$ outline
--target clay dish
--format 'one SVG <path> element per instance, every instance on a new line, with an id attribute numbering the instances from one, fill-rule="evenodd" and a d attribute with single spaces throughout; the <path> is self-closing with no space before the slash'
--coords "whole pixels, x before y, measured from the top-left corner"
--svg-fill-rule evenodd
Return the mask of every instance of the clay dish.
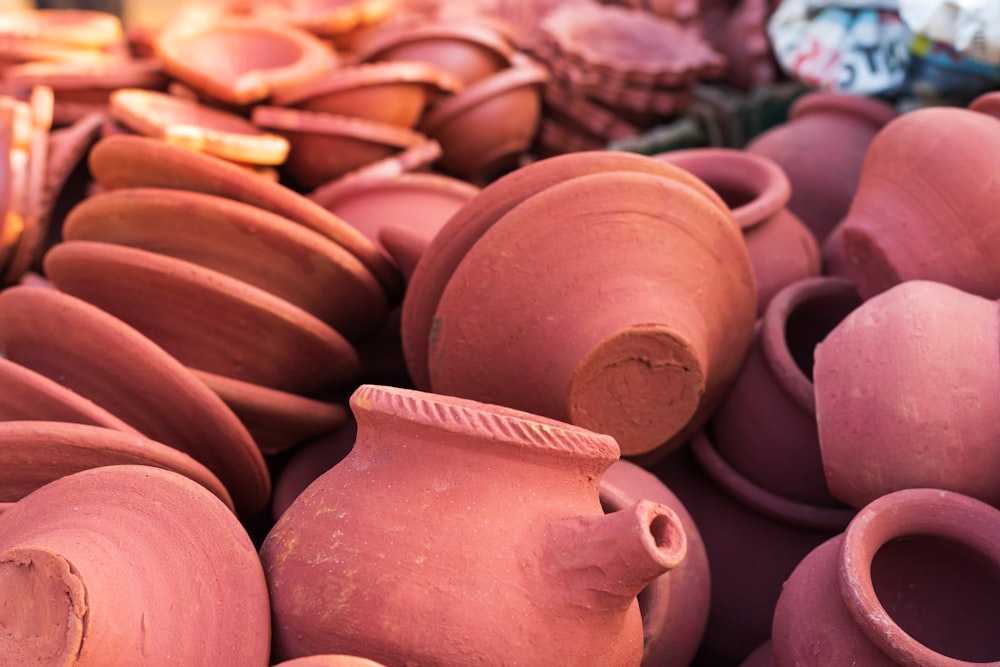
<path id="1" fill-rule="evenodd" d="M 277 106 L 291 106 L 304 110 L 363 118 L 377 122 L 409 128 L 416 126 L 430 100 L 443 94 L 456 94 L 464 88 L 461 81 L 429 64 L 418 62 L 389 61 L 380 63 L 362 64 L 334 69 L 323 76 L 272 96 L 271 103 Z"/>
<path id="2" fill-rule="evenodd" d="M 200 371 L 193 372 L 224 401 L 241 420 L 250 432 L 264 454 L 276 454 L 309 439 L 337 429 L 347 421 L 350 412 L 343 406 L 293 394 Z"/>
<path id="3" fill-rule="evenodd" d="M 403 23 L 385 28 L 374 34 L 359 46 L 356 56 L 360 62 L 391 61 L 424 62 L 455 77 L 467 86 L 509 67 L 516 52 L 512 45 L 487 24 L 473 21 L 443 21 L 418 25 Z"/>
<path id="4" fill-rule="evenodd" d="M 333 193 L 339 192 L 344 185 L 356 179 L 390 179 L 400 175 L 416 171 L 423 171 L 442 156 L 441 146 L 435 139 L 426 140 L 393 155 L 366 165 L 341 177 L 319 187 L 306 195 L 310 199 L 318 203 L 322 202 Z"/>
<path id="5" fill-rule="evenodd" d="M 267 181 L 223 160 L 149 138 L 130 136 L 114 136 L 100 141 L 89 154 L 89 165 L 96 182 L 106 190 L 136 187 L 155 187 L 193 191 L 225 197 L 253 205 L 283 216 L 331 239 L 356 256 L 377 278 L 392 303 L 402 296 L 402 279 L 398 272 L 371 241 L 347 223 L 332 214 L 316 203 L 280 184 Z"/>
<path id="6" fill-rule="evenodd" d="M 4 600 L 4 633 L 0 642 L 0 663 L 7 665 L 73 665 L 77 667 L 165 664 L 194 665 L 217 659 L 226 664 L 252 666 L 268 665 L 270 619 L 267 584 L 254 546 L 237 517 L 216 496 L 195 481 L 174 472 L 144 465 L 115 465 L 89 469 L 52 481 L 0 514 L 0 599 Z"/>
<path id="7" fill-rule="evenodd" d="M 59 9 L 37 10 L 7 11 L 0 14 L 0 37 L 30 39 L 87 49 L 100 49 L 120 43 L 124 40 L 124 32 L 120 21 L 115 15 L 100 11 Z"/>
<path id="8" fill-rule="evenodd" d="M 307 393 L 352 380 L 359 372 L 359 360 L 353 347 L 336 331 L 296 306 L 242 281 L 186 261 L 130 247 L 90 241 L 68 241 L 55 246 L 44 258 L 45 273 L 57 288 L 101 308 L 143 333 L 186 366 L 284 391 Z"/>
<path id="9" fill-rule="evenodd" d="M 195 89 L 221 101 L 237 105 L 247 105 L 261 101 L 283 88 L 302 84 L 336 67 L 338 63 L 335 53 L 315 36 L 286 24 L 249 19 L 224 18 L 216 21 L 175 22 L 158 36 L 155 43 L 156 53 L 168 73 Z"/>
<path id="10" fill-rule="evenodd" d="M 426 142 L 423 135 L 405 128 L 355 117 L 267 106 L 256 106 L 252 113 L 252 120 L 256 125 L 278 132 L 289 141 L 291 149 L 283 170 L 303 189 L 313 189 L 343 175 L 413 146 Z"/>
<path id="11" fill-rule="evenodd" d="M 540 24 L 545 35 L 556 44 L 559 52 L 585 82 L 614 84 L 627 82 L 648 87 L 670 88 L 691 83 L 703 77 L 719 75 L 724 71 L 725 59 L 700 38 L 676 22 L 659 18 L 647 12 L 593 3 L 585 5 L 561 7 L 549 13 Z"/>
<path id="12" fill-rule="evenodd" d="M 0 404 L 0 422 L 11 421 L 44 421 L 67 422 L 97 426 L 139 435 L 137 430 L 98 405 L 63 385 L 37 372 L 6 359 L 0 359 L 0 390 L 4 399 Z"/>
<path id="13" fill-rule="evenodd" d="M 285 161 L 289 149 L 288 142 L 280 136 L 263 132 L 254 124 L 239 116 L 195 102 L 159 92 L 133 88 L 118 89 L 111 94 L 109 105 L 112 118 L 138 134 L 164 140 L 170 143 L 238 162 L 265 165 L 278 165 Z"/>
<path id="14" fill-rule="evenodd" d="M 728 211 L 728 207 L 706 184 L 684 170 L 641 155 L 621 152 L 595 151 L 559 156 L 534 163 L 508 174 L 485 188 L 449 220 L 429 245 L 409 283 L 402 313 L 402 341 L 408 370 L 416 388 L 427 389 L 430 385 L 427 367 L 427 348 L 438 303 L 450 277 L 465 255 L 492 225 L 510 210 L 529 197 L 565 180 L 588 174 L 619 171 L 633 171 L 663 175 L 688 185 L 714 201 L 722 209 Z"/>
<path id="15" fill-rule="evenodd" d="M 54 380 L 114 414 L 151 439 L 185 452 L 214 472 L 228 489 L 238 510 L 250 513 L 265 507 L 270 491 L 270 477 L 262 455 L 244 427 L 223 401 L 169 354 L 120 320 L 84 302 L 53 289 L 29 286 L 15 286 L 0 292 L 0 353 L 6 358 Z"/>
<path id="16" fill-rule="evenodd" d="M 376 334 L 385 323 L 388 307 L 383 290 L 368 270 L 354 256 L 325 237 L 273 213 L 229 199 L 194 192 L 149 188 L 128 188 L 92 196 L 76 206 L 66 219 L 62 235 L 66 241 L 85 240 L 125 245 L 191 262 L 243 281 L 283 299 L 321 319 L 349 339 L 355 340 Z"/>
<path id="17" fill-rule="evenodd" d="M 537 131 L 540 122 L 542 89 L 548 78 L 548 72 L 541 66 L 526 62 L 515 67 L 508 68 L 466 88 L 462 93 L 441 101 L 429 111 L 419 125 L 419 129 L 441 143 L 443 154 L 439 164 L 444 170 L 473 179 L 489 178 L 515 165 L 518 157 L 529 149 Z"/>
<path id="18" fill-rule="evenodd" d="M 275 18 L 317 35 L 325 37 L 336 38 L 351 32 L 379 22 L 386 18 L 396 6 L 396 0 L 287 0 L 273 14 Z M 270 18 L 269 7 L 265 4 L 262 9 L 256 10 L 258 16 Z"/>
<path id="19" fill-rule="evenodd" d="M 145 465 L 170 470 L 196 481 L 214 494 L 233 511 L 233 504 L 228 492 L 216 476 L 207 468 L 186 454 L 137 434 L 96 426 L 56 421 L 3 421 L 0 425 L 0 501 L 14 502 L 47 483 L 82 470 L 111 465 Z"/>
<path id="20" fill-rule="evenodd" d="M 411 277 L 419 261 L 433 237 L 424 235 L 413 228 L 397 224 L 387 224 L 379 230 L 378 238 L 381 245 L 385 248 L 387 253 L 395 262 L 407 280 Z"/>

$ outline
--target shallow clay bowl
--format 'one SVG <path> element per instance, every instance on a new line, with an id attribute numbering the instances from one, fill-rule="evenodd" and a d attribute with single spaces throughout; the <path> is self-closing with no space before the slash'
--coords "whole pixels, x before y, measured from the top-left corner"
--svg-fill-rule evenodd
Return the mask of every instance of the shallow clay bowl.
<path id="1" fill-rule="evenodd" d="M 270 102 L 277 106 L 290 106 L 305 110 L 363 118 L 377 122 L 409 128 L 414 127 L 422 116 L 428 101 L 440 95 L 458 93 L 464 87 L 459 80 L 425 62 L 394 62 L 374 63 L 343 67 L 331 71 L 322 77 L 272 96 Z"/>
<path id="2" fill-rule="evenodd" d="M 230 509 L 234 509 L 229 493 L 215 475 L 206 467 L 180 451 L 137 434 L 96 426 L 55 421 L 4 421 L 0 426 L 0 501 L 14 502 L 47 483 L 85 469 L 111 465 L 145 465 L 174 471 L 199 483 L 223 501 Z"/>
<path id="3" fill-rule="evenodd" d="M 352 380 L 361 370 L 354 348 L 336 331 L 302 309 L 242 281 L 186 261 L 130 247 L 91 241 L 69 241 L 56 245 L 44 258 L 45 275 L 61 290 L 99 307 L 143 333 L 188 367 L 284 391 L 307 393 Z"/>
<path id="4" fill-rule="evenodd" d="M 291 148 L 283 169 L 301 189 L 311 190 L 343 175 L 406 149 L 426 142 L 426 137 L 405 128 L 355 117 L 258 105 L 252 112 L 252 121 L 259 126 L 275 131 L 287 139 Z"/>
<path id="5" fill-rule="evenodd" d="M 120 20 L 112 14 L 100 11 L 56 9 L 34 9 L 19 11 L 6 11 L 0 18 L 0 36 L 7 38 L 20 38 L 58 44 L 68 47 L 91 49 L 102 49 L 122 42 L 124 34 Z"/>
<path id="6" fill-rule="evenodd" d="M 274 454 L 285 450 L 303 441 L 337 429 L 347 421 L 350 413 L 344 406 L 276 390 L 200 371 L 192 371 L 232 409 L 251 433 L 263 453 Z"/>
<path id="7" fill-rule="evenodd" d="M 188 100 L 164 93 L 133 88 L 118 89 L 110 95 L 109 108 L 111 116 L 125 127 L 141 135 L 165 140 L 169 143 L 204 152 L 229 160 L 250 164 L 277 165 L 285 161 L 289 149 L 288 142 L 280 136 L 264 132 L 243 117 Z"/>
<path id="8" fill-rule="evenodd" d="M 244 426 L 222 401 L 178 361 L 126 323 L 78 299 L 47 287 L 15 286 L 0 292 L 0 355 L 56 381 L 107 410 L 149 438 L 187 453 L 210 469 L 227 487 L 239 512 L 253 512 L 265 506 L 270 492 L 270 477 L 262 456 Z"/>
<path id="9" fill-rule="evenodd" d="M 388 310 L 385 294 L 376 280 L 357 258 L 325 237 L 273 213 L 229 199 L 193 192 L 151 188 L 114 190 L 90 197 L 72 210 L 64 225 L 63 234 L 66 241 L 84 240 L 127 245 L 191 262 L 243 281 L 283 299 L 321 319 L 352 341 L 376 334 L 384 324 Z"/>
<path id="10" fill-rule="evenodd" d="M 223 160 L 149 138 L 133 136 L 114 136 L 101 140 L 90 152 L 89 165 L 96 182 L 106 190 L 136 187 L 155 187 L 193 191 L 225 197 L 259 207 L 290 219 L 331 239 L 356 256 L 378 279 L 391 303 L 402 296 L 402 279 L 398 272 L 371 241 L 350 225 L 303 196 L 277 183 L 267 181 Z"/>
<path id="11" fill-rule="evenodd" d="M 621 171 L 631 171 L 664 175 L 690 186 L 716 202 L 719 207 L 728 211 L 728 207 L 706 184 L 684 170 L 641 155 L 621 152 L 595 151 L 558 156 L 534 163 L 510 173 L 485 188 L 457 212 L 436 235 L 424 253 L 409 282 L 402 312 L 402 342 L 408 370 L 416 387 L 426 390 L 431 386 L 427 368 L 428 344 L 436 309 L 450 277 L 465 255 L 498 219 L 527 198 L 567 179 L 594 173 Z"/>

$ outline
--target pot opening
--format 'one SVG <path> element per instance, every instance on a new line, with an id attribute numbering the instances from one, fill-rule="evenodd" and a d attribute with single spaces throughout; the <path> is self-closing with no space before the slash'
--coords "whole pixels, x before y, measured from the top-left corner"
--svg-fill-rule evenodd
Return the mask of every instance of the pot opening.
<path id="1" fill-rule="evenodd" d="M 235 77 L 255 70 L 268 70 L 286 67 L 296 64 L 303 56 L 302 46 L 279 34 L 274 34 L 264 31 L 220 30 L 202 34 L 191 38 L 183 45 L 184 55 L 190 66 L 209 71 L 227 71 Z"/>
<path id="2" fill-rule="evenodd" d="M 836 294 L 828 294 L 806 301 L 795 306 L 788 315 L 785 326 L 785 343 L 797 367 L 811 382 L 813 378 L 814 352 L 817 345 L 842 321 L 862 303 L 860 297 L 850 289 Z"/>
<path id="3" fill-rule="evenodd" d="M 895 623 L 914 639 L 931 650 L 953 659 L 972 662 L 993 663 L 1000 661 L 1000 635 L 996 632 L 1000 611 L 1000 564 L 974 548 L 947 538 L 925 535 L 914 535 L 891 540 L 879 549 L 872 560 L 871 571 L 874 590 L 880 602 Z"/>
<path id="4" fill-rule="evenodd" d="M 734 182 L 717 182 L 713 181 L 708 183 L 716 193 L 722 198 L 724 202 L 731 210 L 735 210 L 752 202 L 762 194 L 759 191 L 750 187 L 748 183 Z"/>

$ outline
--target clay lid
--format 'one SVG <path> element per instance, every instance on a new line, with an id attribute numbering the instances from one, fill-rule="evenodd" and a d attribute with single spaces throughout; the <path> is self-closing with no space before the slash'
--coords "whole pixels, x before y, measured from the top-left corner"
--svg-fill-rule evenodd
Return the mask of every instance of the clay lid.
<path id="1" fill-rule="evenodd" d="M 87 469 L 111 465 L 145 465 L 173 471 L 196 481 L 222 500 L 230 509 L 234 509 L 229 493 L 220 481 L 209 469 L 186 454 L 133 432 L 129 433 L 104 427 L 55 421 L 3 421 L 0 427 L 0 501 L 16 501 L 40 487 L 59 478 Z"/>
<path id="2" fill-rule="evenodd" d="M 130 247 L 91 241 L 66 241 L 55 246 L 45 257 L 44 271 L 57 288 L 105 310 L 150 338 L 186 366 L 284 391 L 307 393 L 352 380 L 360 373 L 360 363 L 354 348 L 335 330 L 296 306 L 242 281 L 186 261 Z"/>
<path id="3" fill-rule="evenodd" d="M 223 160 L 147 138 L 130 136 L 114 136 L 102 140 L 91 151 L 89 161 L 91 172 L 99 185 L 108 190 L 132 187 L 156 187 L 187 190 L 225 197 L 260 207 L 292 220 L 327 237 L 342 246 L 361 261 L 377 278 L 392 303 L 402 296 L 402 280 L 398 272 L 373 243 L 348 224 L 314 202 L 282 185 L 265 180 Z"/>
<path id="4" fill-rule="evenodd" d="M 273 389 L 201 371 L 192 371 L 232 409 L 251 433 L 263 453 L 268 454 L 278 453 L 309 439 L 336 430 L 348 420 L 349 412 L 344 406 Z"/>
<path id="5" fill-rule="evenodd" d="M 17 285 L 0 292 L 0 352 L 8 359 L 56 381 L 107 410 L 152 439 L 185 452 L 212 470 L 229 490 L 239 511 L 251 513 L 265 506 L 270 492 L 270 477 L 263 458 L 246 429 L 226 405 L 172 356 L 117 318 L 78 299 L 49 288 Z"/>
<path id="6" fill-rule="evenodd" d="M 34 85 L 48 85 L 56 91 L 90 89 L 98 88 L 112 90 L 120 88 L 164 88 L 168 81 L 159 61 L 151 58 L 107 62 L 33 62 L 8 67 L 4 70 L 3 77 L 8 86 L 15 88 L 28 88 Z"/>
<path id="7" fill-rule="evenodd" d="M 651 87 L 670 87 L 722 72 L 726 61 L 694 32 L 673 21 L 660 18 L 648 12 L 592 3 L 555 9 L 542 20 L 541 27 L 545 35 L 556 44 L 561 54 L 587 78 L 597 81 L 625 81 Z"/>
<path id="8" fill-rule="evenodd" d="M 387 17 L 397 5 L 396 0 L 283 0 L 282 5 L 272 6 L 265 4 L 259 9 L 255 8 L 255 13 L 262 18 L 275 18 L 315 34 L 326 37 L 336 37 L 365 26 L 378 23 Z"/>
<path id="9" fill-rule="evenodd" d="M 195 192 L 149 188 L 129 188 L 95 195 L 78 204 L 66 218 L 63 234 L 65 240 L 88 240 L 130 246 L 191 262 L 253 285 L 315 315 L 352 341 L 375 335 L 385 323 L 388 307 L 383 291 L 374 277 L 353 255 L 323 236 L 276 214 L 236 201 Z"/>
<path id="10" fill-rule="evenodd" d="M 368 164 L 344 175 L 317 188 L 307 195 L 312 200 L 326 207 L 326 202 L 336 200 L 341 191 L 354 189 L 356 181 L 374 181 L 394 178 L 401 175 L 422 170 L 441 157 L 442 151 L 439 143 L 431 138 L 397 153 Z"/>
<path id="11" fill-rule="evenodd" d="M 249 19 L 224 18 L 214 21 L 176 22 L 157 36 L 156 52 L 166 71 L 194 88 L 222 101 L 241 106 L 261 101 L 282 88 L 297 85 L 321 75 L 338 64 L 336 54 L 315 36 L 286 24 Z"/>
<path id="12" fill-rule="evenodd" d="M 155 91 L 133 88 L 118 89 L 111 94 L 109 108 L 112 118 L 139 134 L 164 140 L 170 143 L 235 161 L 254 164 L 277 165 L 285 161 L 289 148 L 287 140 L 279 136 L 263 132 L 255 125 L 242 117 L 192 101 Z"/>
<path id="13" fill-rule="evenodd" d="M 125 38 L 121 22 L 115 15 L 99 11 L 64 9 L 35 10 L 7 11 L 0 13 L 0 38 L 15 38 L 30 39 L 82 48 L 99 49 L 122 42 Z"/>

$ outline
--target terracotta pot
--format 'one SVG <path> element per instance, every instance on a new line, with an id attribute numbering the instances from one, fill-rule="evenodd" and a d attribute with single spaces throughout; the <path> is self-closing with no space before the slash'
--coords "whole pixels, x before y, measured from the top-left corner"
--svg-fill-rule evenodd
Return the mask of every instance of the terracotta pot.
<path id="1" fill-rule="evenodd" d="M 973 99 L 968 106 L 970 110 L 986 114 L 994 117 L 1000 119 L 1000 91 L 987 92 Z"/>
<path id="2" fill-rule="evenodd" d="M 336 331 L 302 309 L 249 284 L 183 260 L 120 245 L 88 241 L 68 241 L 55 246 L 44 258 L 45 275 L 61 290 L 94 305 L 130 324 L 188 367 L 292 393 L 309 393 L 351 380 L 359 373 L 359 360 L 353 346 Z"/>
<path id="3" fill-rule="evenodd" d="M 82 301 L 50 288 L 18 286 L 0 292 L 0 350 L 5 358 L 56 381 L 108 411 L 149 438 L 187 453 L 206 466 L 223 481 L 240 512 L 253 512 L 264 506 L 270 493 L 270 479 L 264 460 L 249 434 L 229 408 L 174 358 L 123 322 Z"/>
<path id="4" fill-rule="evenodd" d="M 714 655 L 719 666 L 741 662 L 771 636 L 771 623 L 783 583 L 802 559 L 814 548 L 843 530 L 853 515 L 853 511 L 812 506 L 782 498 L 754 484 L 725 462 L 704 433 L 698 433 L 691 443 L 651 469 L 682 501 L 697 525 L 705 546 L 711 573 L 711 598 L 701 653 Z"/>
<path id="5" fill-rule="evenodd" d="M 861 294 L 867 298 L 906 280 L 932 280 L 992 299 L 1000 298 L 1000 274 L 994 258 L 1000 255 L 1000 228 L 992 213 L 1000 199 L 1000 195 L 978 176 L 993 168 L 992 157 L 1000 147 L 1000 123 L 989 115 L 958 108 L 926 108 L 902 116 L 885 127 L 873 141 L 865 159 L 858 190 L 843 224 L 843 249 L 848 272 Z M 942 156 L 943 145 L 949 148 Z"/>
<path id="6" fill-rule="evenodd" d="M 237 105 L 247 105 L 265 100 L 276 91 L 314 79 L 336 66 L 338 61 L 334 52 L 313 35 L 285 24 L 249 19 L 226 18 L 213 21 L 175 22 L 157 36 L 155 47 L 157 56 L 168 73 L 197 90 L 222 101 Z"/>
<path id="7" fill-rule="evenodd" d="M 777 164 L 765 157 L 734 149 L 716 148 L 698 148 L 658 154 L 657 158 L 684 168 L 703 180 L 717 192 L 732 210 L 735 219 L 742 230 L 753 267 L 757 289 L 758 316 L 762 315 L 771 299 L 784 287 L 798 280 L 820 274 L 821 266 L 820 248 L 812 232 L 793 214 L 786 209 L 791 193 L 791 186 L 787 176 Z"/>
<path id="8" fill-rule="evenodd" d="M 409 128 L 415 127 L 430 100 L 442 94 L 456 94 L 464 87 L 460 80 L 427 63 L 392 61 L 343 67 L 330 71 L 322 77 L 272 96 L 271 103 L 278 106 L 292 106 L 303 110 L 363 118 L 377 122 Z"/>
<path id="9" fill-rule="evenodd" d="M 615 436 L 624 454 L 635 455 L 676 448 L 704 423 L 735 377 L 751 340 L 756 307 L 752 271 L 742 238 L 728 211 L 683 182 L 659 175 L 622 171 L 581 176 L 547 188 L 510 210 L 485 232 L 456 267 L 437 305 L 428 356 L 433 391 L 518 408 Z"/>
<path id="10" fill-rule="evenodd" d="M 834 506 L 839 504 L 828 490 L 821 457 L 813 382 L 813 350 L 839 323 L 862 303 L 849 281 L 836 278 L 817 277 L 798 281 L 783 289 L 772 301 L 755 331 L 754 341 L 737 379 L 706 427 L 720 455 L 744 476 L 777 495 L 808 504 Z"/>
<path id="11" fill-rule="evenodd" d="M 250 204 L 288 218 L 333 240 L 357 257 L 378 279 L 390 300 L 400 299 L 402 292 L 402 280 L 395 268 L 374 245 L 355 229 L 313 202 L 285 187 L 256 177 L 242 169 L 225 161 L 143 137 L 118 136 L 104 139 L 90 152 L 89 165 L 95 179 L 102 187 L 109 190 L 133 187 L 157 187 L 186 190 L 221 196 Z"/>
<path id="12" fill-rule="evenodd" d="M 404 128 L 361 118 L 267 106 L 256 106 L 252 113 L 252 120 L 257 125 L 274 131 L 287 139 L 290 145 L 290 151 L 283 169 L 300 189 L 310 190 L 359 168 L 426 141 L 424 135 Z"/>
<path id="13" fill-rule="evenodd" d="M 498 32 L 485 23 L 473 21 L 440 21 L 421 25 L 401 24 L 384 28 L 372 35 L 358 47 L 357 57 L 360 62 L 404 61 L 417 62 L 429 64 L 461 81 L 463 85 L 468 86 L 511 66 L 515 50 Z"/>
<path id="14" fill-rule="evenodd" d="M 442 169 L 470 180 L 487 180 L 517 164 L 517 159 L 529 149 L 537 131 L 541 115 L 541 89 L 549 75 L 544 68 L 529 62 L 523 62 L 479 81 L 458 94 L 436 104 L 424 117 L 419 126 L 420 130 L 441 144 L 443 153 L 440 163 Z"/>
<path id="15" fill-rule="evenodd" d="M 430 243 L 433 237 L 425 236 L 412 228 L 399 225 L 387 225 L 379 231 L 379 242 L 399 268 L 405 279 L 409 280 Z"/>
<path id="16" fill-rule="evenodd" d="M 700 644 L 707 620 L 710 595 L 710 573 L 706 552 L 696 524 L 679 499 L 653 474 L 628 461 L 621 460 L 614 463 L 605 473 L 601 480 L 600 499 L 606 513 L 626 510 L 640 500 L 651 500 L 670 507 L 680 519 L 687 538 L 687 554 L 680 565 L 650 582 L 637 596 L 643 620 L 644 642 L 642 665 L 646 667 L 685 667 L 690 664 Z"/>
<path id="17" fill-rule="evenodd" d="M 754 138 L 746 147 L 746 151 L 772 158 L 788 175 L 792 184 L 792 195 L 787 208 L 805 223 L 821 243 L 832 229 L 847 213 L 857 188 L 866 151 L 876 134 L 898 114 L 892 106 L 872 98 L 824 93 L 811 93 L 799 98 L 790 108 L 788 121 Z"/>
<path id="18" fill-rule="evenodd" d="M 385 325 L 388 307 L 383 289 L 363 264 L 352 254 L 320 234 L 265 210 L 222 197 L 186 191 L 148 188 L 128 188 L 92 196 L 73 209 L 65 222 L 62 235 L 66 241 L 84 240 L 120 244 L 191 262 L 250 284 L 311 313 L 353 341 L 373 336 Z"/>
<path id="19" fill-rule="evenodd" d="M 815 663 L 816 646 L 822 646 L 824 664 L 862 664 L 873 667 L 916 665 L 935 667 L 1000 663 L 1000 642 L 995 631 L 1000 612 L 1000 512 L 995 508 L 960 494 L 933 489 L 914 489 L 889 493 L 864 507 L 842 535 L 831 539 L 810 553 L 796 569 L 784 587 L 774 618 L 773 665 L 780 667 Z"/>
<path id="20" fill-rule="evenodd" d="M 636 665 L 642 654 L 642 626 L 636 594 L 652 579 L 680 564 L 686 551 L 685 534 L 676 513 L 663 505 L 644 500 L 623 511 L 602 515 L 597 480 L 618 455 L 613 439 L 528 414 L 454 398 L 368 385 L 357 389 L 351 401 L 360 432 L 352 452 L 302 493 L 280 518 L 260 549 L 272 599 L 276 659 L 321 653 L 349 653 L 397 666 L 409 662 L 434 664 L 505 663 Z M 375 621 L 373 616 L 394 618 L 391 629 Z"/>
<path id="21" fill-rule="evenodd" d="M 382 667 L 381 664 L 367 659 L 352 656 L 336 655 L 316 655 L 284 661 L 278 664 L 274 667 Z"/>
<path id="22" fill-rule="evenodd" d="M 299 495 L 314 481 L 344 459 L 353 447 L 357 434 L 357 426 L 353 416 L 349 415 L 343 426 L 302 445 L 293 452 L 289 460 L 275 480 L 274 491 L 271 501 L 271 515 L 276 522 Z"/>
<path id="23" fill-rule="evenodd" d="M 112 465 L 142 465 L 170 470 L 191 479 L 210 491 L 232 510 L 233 504 L 228 492 L 216 476 L 207 468 L 182 452 L 144 437 L 132 430 L 125 431 L 83 424 L 49 421 L 5 421 L 0 424 L 0 459 L 3 463 L 0 479 L 0 501 L 15 502 L 44 485 L 71 474 L 93 468 Z"/>
<path id="24" fill-rule="evenodd" d="M 955 490 L 1000 507 L 1000 412 L 992 408 L 992 397 L 1000 395 L 1000 350 L 995 343 L 1000 335 L 996 302 L 938 283 L 911 280 L 868 300 L 838 325 L 816 349 L 814 378 L 819 440 L 826 479 L 833 496 L 858 508 L 893 490 L 921 487 Z"/>
<path id="25" fill-rule="evenodd" d="M 178 474 L 146 466 L 99 467 L 70 475 L 44 486 L 0 514 L 0 595 L 5 633 L 0 645 L 0 662 L 7 664 L 56 664 L 93 665 L 166 663 L 199 664 L 207 660 L 262 667 L 269 663 L 269 610 L 266 584 L 252 543 L 233 513 L 204 487 Z"/>

